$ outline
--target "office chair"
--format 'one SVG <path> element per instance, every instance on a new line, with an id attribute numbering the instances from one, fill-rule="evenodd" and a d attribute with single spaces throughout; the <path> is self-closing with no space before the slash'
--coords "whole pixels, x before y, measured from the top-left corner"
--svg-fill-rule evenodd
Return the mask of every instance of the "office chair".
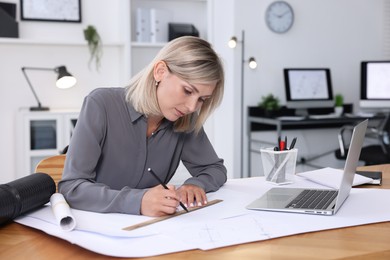
<path id="1" fill-rule="evenodd" d="M 373 144 L 365 146 L 362 148 L 359 160 L 364 162 L 366 166 L 367 165 L 371 165 L 382 164 L 390 163 L 390 146 L 389 142 L 390 124 L 390 113 L 387 113 L 383 119 L 378 126 L 374 126 L 367 128 L 366 138 L 376 139 L 377 144 Z M 339 149 L 335 151 L 335 155 L 337 159 L 344 160 L 346 159 L 348 152 L 348 143 L 344 140 L 346 140 L 346 136 L 350 137 L 352 133 L 353 126 L 347 125 L 341 128 L 338 135 Z"/>
<path id="2" fill-rule="evenodd" d="M 45 173 L 52 177 L 56 185 L 56 192 L 58 192 L 58 182 L 61 180 L 64 166 L 65 158 L 66 160 L 66 155 L 64 154 L 60 154 L 62 155 L 57 155 L 46 158 L 42 160 L 37 164 L 35 172 L 38 172 Z"/>

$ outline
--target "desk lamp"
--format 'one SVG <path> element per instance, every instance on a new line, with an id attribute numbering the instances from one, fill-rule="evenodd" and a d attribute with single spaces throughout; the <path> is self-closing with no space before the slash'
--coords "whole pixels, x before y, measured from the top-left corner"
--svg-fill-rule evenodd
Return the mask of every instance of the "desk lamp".
<path id="1" fill-rule="evenodd" d="M 247 60 L 245 60 L 245 32 L 246 31 L 242 30 L 241 43 L 241 112 L 241 144 L 240 148 L 241 152 L 241 178 L 243 177 L 244 171 L 244 162 L 243 164 L 244 158 L 244 148 L 243 150 L 244 142 L 244 117 L 245 119 L 244 110 L 244 64 L 248 63 L 248 65 L 250 69 L 254 69 L 257 67 L 257 63 L 254 57 L 251 57 Z M 229 40 L 228 45 L 231 48 L 235 48 L 237 45 L 238 39 L 234 36 Z M 246 156 L 250 156 L 249 154 Z M 250 165 L 247 166 L 250 167 Z"/>
<path id="2" fill-rule="evenodd" d="M 41 103 L 27 75 L 26 70 L 42 70 L 53 71 L 57 73 L 58 77 L 56 82 L 56 86 L 61 89 L 65 89 L 73 87 L 76 83 L 77 81 L 75 77 L 74 77 L 67 71 L 65 66 L 58 66 L 60 67 L 50 68 L 26 67 L 22 67 L 21 69 L 27 81 L 30 88 L 33 93 L 38 105 L 37 107 L 30 107 L 30 111 L 46 111 L 50 109 L 47 107 L 42 107 Z"/>

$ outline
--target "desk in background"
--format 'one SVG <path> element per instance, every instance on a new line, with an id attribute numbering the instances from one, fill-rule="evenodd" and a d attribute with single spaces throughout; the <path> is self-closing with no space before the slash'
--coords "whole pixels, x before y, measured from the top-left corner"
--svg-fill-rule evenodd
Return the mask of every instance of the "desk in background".
<path id="1" fill-rule="evenodd" d="M 206 251 L 194 250 L 158 256 L 149 258 L 159 260 L 184 259 L 189 260 L 201 259 L 205 260 L 218 259 L 287 259 L 291 258 L 298 259 L 353 259 L 390 259 L 390 222 L 378 223 L 323 231 L 301 234 L 262 241 L 232 246 Z M 15 223 L 11 223 L 0 228 L 0 259 L 55 259 L 59 257 L 65 259 L 115 259 L 92 252 L 58 238 L 48 235 L 41 231 Z M 390 188 L 390 164 L 384 165 L 359 167 L 359 170 L 383 171 L 383 186 L 369 185 L 364 185 L 363 188 Z"/>
<path id="2" fill-rule="evenodd" d="M 285 114 L 278 114 L 273 117 L 266 117 L 262 111 L 257 107 L 248 107 L 247 128 L 247 149 L 248 177 L 252 177 L 251 168 L 251 153 L 261 153 L 257 150 L 252 149 L 252 142 L 259 142 L 268 144 L 272 146 L 276 145 L 277 136 L 282 136 L 284 130 L 300 130 L 317 129 L 336 128 L 340 128 L 345 125 L 354 125 L 366 119 L 368 117 L 354 116 L 346 116 L 330 118 L 312 119 L 314 118 L 305 118 L 298 120 L 293 119 L 287 120 L 281 120 L 277 118 L 283 115 L 291 116 L 295 114 L 290 110 L 284 110 Z M 276 129 L 275 142 L 253 139 L 252 136 L 252 132 L 257 131 L 271 131 L 275 131 Z M 326 151 L 310 158 L 302 158 L 301 163 L 307 164 L 311 161 L 334 152 L 334 150 L 330 151 Z M 377 115 L 368 118 L 370 123 L 379 124 L 386 117 L 383 115 Z M 334 139 L 337 139 L 336 135 Z"/>

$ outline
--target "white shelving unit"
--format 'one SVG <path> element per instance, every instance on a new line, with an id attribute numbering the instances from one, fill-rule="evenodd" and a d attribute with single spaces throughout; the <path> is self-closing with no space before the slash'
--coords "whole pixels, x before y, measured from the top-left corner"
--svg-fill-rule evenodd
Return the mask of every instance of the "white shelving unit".
<path id="1" fill-rule="evenodd" d="M 78 111 L 74 110 L 33 111 L 25 110 L 20 110 L 18 116 L 19 132 L 17 140 L 18 168 L 18 177 L 22 177 L 32 173 L 34 173 L 36 165 L 44 158 L 58 154 L 68 145 L 78 117 Z"/>
<path id="2" fill-rule="evenodd" d="M 130 59 L 129 63 L 131 75 L 134 75 L 147 65 L 164 45 L 167 42 L 148 43 L 136 41 L 136 12 L 137 8 L 157 9 L 169 11 L 171 14 L 171 23 L 184 23 L 193 24 L 198 29 L 200 37 L 204 39 L 209 40 L 211 32 L 210 19 L 211 8 L 210 8 L 212 0 L 131 0 L 128 7 L 130 10 L 129 31 L 130 29 L 129 38 L 130 36 L 129 53 Z"/>

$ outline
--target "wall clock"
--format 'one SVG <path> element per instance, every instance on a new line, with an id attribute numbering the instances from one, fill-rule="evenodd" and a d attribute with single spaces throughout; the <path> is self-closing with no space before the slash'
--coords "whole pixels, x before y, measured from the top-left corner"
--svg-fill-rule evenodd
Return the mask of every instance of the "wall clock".
<path id="1" fill-rule="evenodd" d="M 294 20 L 294 13 L 292 8 L 287 2 L 283 1 L 276 1 L 272 3 L 268 6 L 268 7 L 265 14 L 265 20 L 267 25 L 270 30 L 276 33 L 285 33 L 292 27 Z"/>

